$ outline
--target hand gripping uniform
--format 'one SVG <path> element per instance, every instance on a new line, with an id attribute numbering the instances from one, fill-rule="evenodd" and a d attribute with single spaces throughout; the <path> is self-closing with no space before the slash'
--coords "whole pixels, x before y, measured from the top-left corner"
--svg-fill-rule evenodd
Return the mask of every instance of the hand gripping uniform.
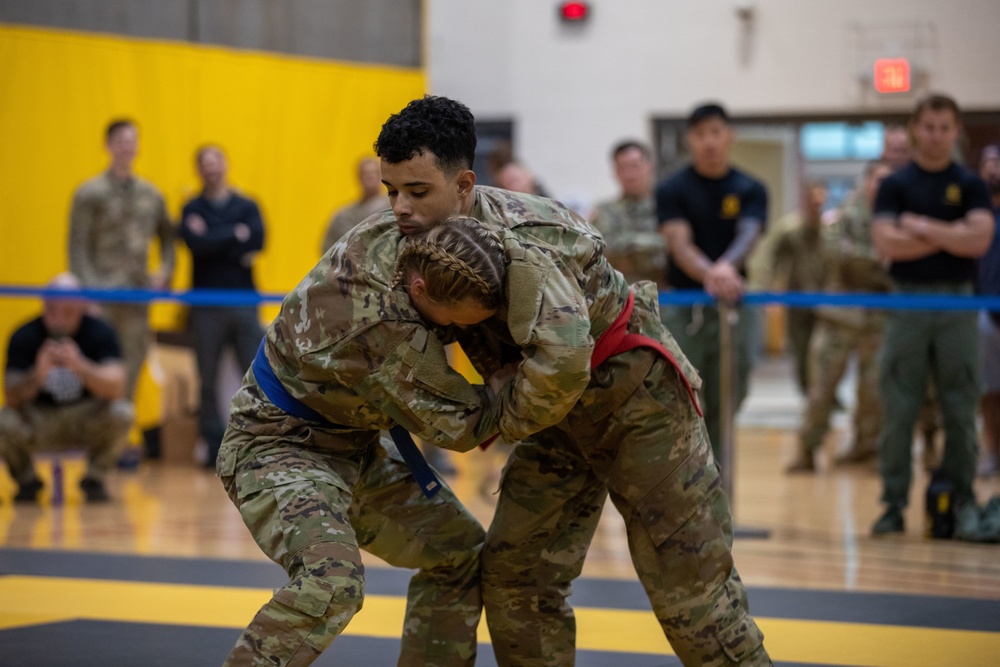
<path id="1" fill-rule="evenodd" d="M 340 633 L 363 602 L 364 579 L 359 547 L 394 565 L 418 570 L 411 581 L 399 664 L 415 667 L 473 665 L 476 648 L 476 630 L 481 612 L 479 554 L 484 535 L 481 527 L 446 487 L 432 498 L 425 496 L 393 446 L 380 442 L 379 431 L 400 425 L 429 443 L 457 450 L 469 450 L 496 433 L 497 402 L 490 388 L 470 385 L 448 366 L 442 342 L 425 327 L 404 291 L 388 289 L 402 239 L 393 221 L 358 227 L 337 244 L 286 298 L 277 317 L 268 329 L 257 359 L 233 401 L 230 423 L 216 464 L 223 483 L 262 550 L 287 570 L 291 580 L 260 610 L 230 655 L 230 664 L 307 665 Z M 292 412 L 310 416 L 303 420 L 276 405 L 290 403 Z"/>
<path id="2" fill-rule="evenodd" d="M 665 635 L 685 665 L 770 665 L 759 631 L 749 614 L 745 590 L 733 566 L 731 515 L 695 396 L 701 381 L 659 319 L 656 285 L 640 281 L 630 290 L 623 277 L 605 261 L 601 236 L 581 218 L 552 200 L 477 186 L 471 215 L 501 234 L 509 259 L 505 310 L 483 323 L 455 334 L 479 372 L 485 377 L 510 360 L 520 361 L 519 372 L 500 394 L 500 433 L 507 442 L 516 443 L 504 472 L 497 509 L 483 551 L 483 598 L 494 649 L 500 665 L 563 667 L 575 664 L 575 620 L 566 599 L 581 568 L 608 493 L 625 519 L 633 562 Z"/>

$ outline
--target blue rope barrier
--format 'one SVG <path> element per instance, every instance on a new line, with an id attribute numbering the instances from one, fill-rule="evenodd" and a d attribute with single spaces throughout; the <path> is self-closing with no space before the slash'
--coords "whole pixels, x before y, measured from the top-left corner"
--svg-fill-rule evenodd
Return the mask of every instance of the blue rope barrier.
<path id="1" fill-rule="evenodd" d="M 742 302 L 746 305 L 779 304 L 794 307 L 837 306 L 892 310 L 985 310 L 1000 311 L 1000 296 L 972 296 L 937 294 L 869 294 L 857 293 L 767 292 L 747 292 Z M 145 303 L 166 301 L 181 303 L 192 306 L 250 306 L 265 303 L 280 303 L 286 295 L 275 293 L 260 293 L 248 290 L 227 290 L 197 289 L 181 291 L 133 289 L 106 289 L 56 290 L 44 287 L 0 285 L 0 296 L 19 297 L 78 297 L 100 302 Z M 705 292 L 694 290 L 660 291 L 659 305 L 715 305 L 715 300 Z"/>
<path id="2" fill-rule="evenodd" d="M 905 294 L 786 292 L 767 292 L 761 291 L 744 294 L 743 305 L 779 304 L 794 307 L 835 306 L 890 310 L 1000 310 L 1000 296 L 938 294 Z M 659 292 L 659 305 L 715 305 L 715 299 L 705 292 L 694 290 Z"/>
<path id="3" fill-rule="evenodd" d="M 280 303 L 286 294 L 268 294 L 247 290 L 202 289 L 179 291 L 136 289 L 104 289 L 92 288 L 76 290 L 54 289 L 43 287 L 19 286 L 0 286 L 0 296 L 45 298 L 50 297 L 81 298 L 99 302 L 132 303 L 146 303 L 162 301 L 183 303 L 194 306 L 250 306 L 265 303 Z"/>

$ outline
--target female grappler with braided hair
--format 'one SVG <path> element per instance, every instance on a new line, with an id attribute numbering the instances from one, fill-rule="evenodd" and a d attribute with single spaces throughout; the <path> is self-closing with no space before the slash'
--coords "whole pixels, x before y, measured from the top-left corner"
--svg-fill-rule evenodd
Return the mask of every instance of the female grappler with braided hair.
<path id="1" fill-rule="evenodd" d="M 442 326 L 454 325 L 465 326 L 476 324 L 493 315 L 503 302 L 503 286 L 506 269 L 506 260 L 499 236 L 472 218 L 454 216 L 439 226 L 407 238 L 398 260 L 392 286 L 406 285 L 413 305 L 424 318 Z"/>
<path id="2" fill-rule="evenodd" d="M 483 378 L 515 362 L 516 378 L 500 387 L 500 435 L 514 446 L 503 473 L 497 505 L 481 555 L 484 608 L 497 663 L 503 667 L 568 667 L 576 663 L 576 623 L 569 597 L 608 497 L 624 517 L 632 561 L 662 631 L 683 664 L 704 667 L 763 667 L 771 664 L 732 557 L 732 518 L 696 396 L 701 379 L 660 321 L 655 283 L 643 282 L 630 286 L 604 256 L 605 241 L 585 220 L 553 200 L 475 185 L 476 126 L 470 109 L 456 100 L 431 95 L 413 101 L 385 122 L 375 146 L 392 209 L 381 219 L 395 222 L 403 234 L 415 234 L 454 214 L 469 215 L 501 235 L 508 262 L 505 284 L 506 304 L 482 323 L 451 331 Z"/>
<path id="3" fill-rule="evenodd" d="M 502 301 L 505 258 L 497 238 L 469 218 L 457 218 L 404 243 L 393 221 L 369 220 L 348 233 L 287 296 L 236 396 L 216 467 L 226 489 L 261 549 L 287 571 L 290 579 L 256 614 L 231 651 L 226 665 L 265 664 L 307 666 L 341 633 L 362 604 L 365 592 L 361 548 L 394 565 L 418 570 L 410 582 L 399 666 L 462 667 L 474 664 L 481 606 L 479 556 L 485 533 L 479 523 L 437 479 L 420 480 L 399 455 L 407 449 L 398 438 L 398 450 L 379 438 L 379 431 L 411 432 L 430 444 L 460 451 L 469 450 L 497 433 L 497 393 L 488 385 L 471 385 L 448 366 L 443 344 L 427 324 L 468 326 L 491 316 Z"/>

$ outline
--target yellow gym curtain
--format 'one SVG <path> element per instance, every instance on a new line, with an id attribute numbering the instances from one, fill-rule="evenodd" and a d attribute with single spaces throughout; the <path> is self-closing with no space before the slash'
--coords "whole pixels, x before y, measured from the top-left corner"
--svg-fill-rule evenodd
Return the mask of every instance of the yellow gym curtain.
<path id="1" fill-rule="evenodd" d="M 107 166 L 102 134 L 109 119 L 132 117 L 140 128 L 140 152 L 135 171 L 161 188 L 173 216 L 198 187 L 192 159 L 196 148 L 207 141 L 222 145 L 229 154 L 231 183 L 260 202 L 267 229 L 267 243 L 255 269 L 260 290 L 279 293 L 291 289 L 317 260 L 323 228 L 333 210 L 358 196 L 355 173 L 357 159 L 368 154 L 384 119 L 426 90 L 422 70 L 344 63 L 176 43 L 47 30 L 0 24 L 0 284 L 38 285 L 65 269 L 69 205 L 75 187 Z M 0 361 L 6 357 L 6 342 L 15 327 L 40 311 L 38 300 L 4 298 L 0 300 Z M 164 305 L 153 309 L 154 326 L 169 327 L 177 323 L 177 307 Z M 181 247 L 174 287 L 189 286 L 189 260 Z"/>

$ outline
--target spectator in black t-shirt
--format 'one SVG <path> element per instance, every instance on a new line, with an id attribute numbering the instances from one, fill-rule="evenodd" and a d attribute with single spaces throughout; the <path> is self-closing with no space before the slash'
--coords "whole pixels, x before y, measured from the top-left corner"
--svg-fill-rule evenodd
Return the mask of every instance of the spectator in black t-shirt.
<path id="1" fill-rule="evenodd" d="M 264 244 L 264 228 L 259 208 L 254 201 L 235 192 L 227 182 L 227 160 L 221 148 L 210 144 L 196 151 L 196 164 L 203 187 L 202 193 L 183 207 L 180 235 L 191 250 L 193 261 L 192 287 L 199 289 L 228 290 L 255 290 L 252 269 L 253 260 Z M 207 448 L 206 467 L 214 468 L 226 423 L 217 399 L 220 359 L 227 345 L 233 348 L 242 373 L 249 368 L 263 336 L 256 305 L 243 306 L 200 306 L 190 308 L 188 326 L 193 338 L 200 378 L 199 430 Z"/>
<path id="2" fill-rule="evenodd" d="M 720 301 L 733 305 L 738 304 L 745 290 L 745 259 L 767 221 L 767 194 L 763 184 L 729 164 L 729 154 L 735 136 L 722 106 L 712 104 L 698 107 L 688 119 L 687 139 L 691 152 L 692 164 L 680 170 L 658 186 L 656 192 L 657 217 L 670 254 L 667 282 L 672 288 L 704 290 Z M 705 421 L 714 451 L 719 453 L 722 417 L 721 413 L 718 310 L 693 306 L 664 308 L 663 320 L 703 379 Z M 733 336 L 737 369 L 732 401 L 736 410 L 746 394 L 750 363 L 748 316 L 742 316 Z"/>
<path id="3" fill-rule="evenodd" d="M 981 412 L 983 424 L 982 454 L 978 470 L 980 476 L 989 477 L 997 474 L 1000 463 L 1000 310 L 984 311 L 979 316 L 979 340 L 983 371 L 983 395 L 981 401 Z M 990 145 L 983 150 L 980 161 L 980 174 L 990 190 L 995 221 L 993 241 L 990 248 L 980 261 L 976 291 L 983 295 L 1000 296 L 1000 145 Z"/>
<path id="4" fill-rule="evenodd" d="M 115 467 L 120 453 L 126 444 L 133 417 L 132 404 L 125 399 L 126 373 L 116 333 L 108 324 L 85 313 L 88 305 L 82 299 L 54 296 L 44 298 L 43 314 L 19 328 L 10 338 L 4 380 L 6 404 L 0 411 L 0 449 L 18 487 L 15 501 L 34 501 L 43 486 L 32 465 L 32 453 L 40 448 L 85 449 L 89 455 L 88 469 L 80 485 L 88 501 L 108 501 L 104 478 L 107 471 Z M 47 286 L 54 290 L 75 290 L 80 288 L 79 280 L 70 274 L 60 274 Z"/>
<path id="5" fill-rule="evenodd" d="M 908 125 L 914 144 L 913 162 L 884 179 L 875 201 L 872 231 L 873 244 L 882 257 L 890 261 L 890 273 L 896 293 L 957 295 L 972 294 L 976 259 L 985 253 L 993 236 L 993 219 L 988 189 L 979 177 L 951 160 L 962 123 L 956 102 L 947 96 L 933 95 L 919 102 Z M 980 392 L 976 312 L 964 311 L 912 311 L 894 310 L 889 313 L 882 343 L 880 384 L 886 418 L 880 438 L 879 454 L 886 511 L 872 527 L 875 535 L 904 531 L 903 509 L 907 504 L 912 473 L 911 452 L 914 426 L 924 398 L 928 374 L 933 375 L 946 435 L 941 471 L 954 484 L 956 505 L 956 535 L 978 531 L 978 513 L 972 488 L 977 459 L 976 410 Z"/>

